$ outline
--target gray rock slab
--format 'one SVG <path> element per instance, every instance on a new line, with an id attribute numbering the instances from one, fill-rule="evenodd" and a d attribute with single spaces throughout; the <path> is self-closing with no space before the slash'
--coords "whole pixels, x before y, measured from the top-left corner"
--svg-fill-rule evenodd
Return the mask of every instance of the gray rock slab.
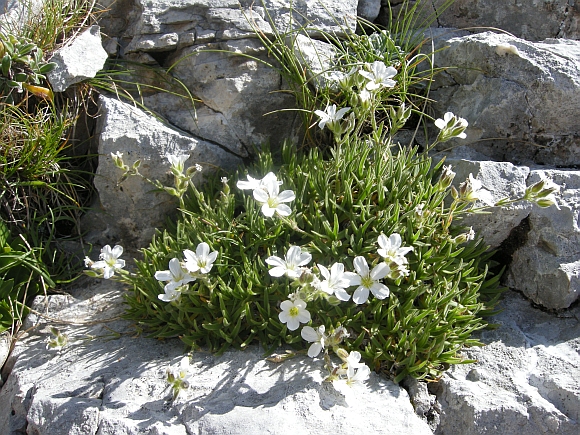
<path id="1" fill-rule="evenodd" d="M 260 347 L 252 346 L 246 351 L 228 351 L 220 356 L 201 351 L 192 354 L 193 378 L 190 389 L 186 390 L 173 403 L 165 379 L 166 367 L 178 364 L 183 355 L 183 344 L 177 340 L 155 340 L 136 336 L 131 323 L 117 319 L 123 308 L 121 286 L 115 282 L 95 281 L 77 287 L 70 296 L 60 295 L 50 296 L 48 305 L 41 297 L 33 304 L 36 310 L 53 319 L 49 324 L 43 316 L 32 314 L 27 325 L 36 327 L 17 344 L 10 361 L 11 372 L 0 394 L 0 434 L 13 435 L 26 431 L 39 435 L 189 434 L 193 433 L 246 435 L 283 434 L 356 433 L 384 434 L 386 430 L 399 434 L 428 435 L 432 431 L 415 414 L 405 390 L 373 372 L 369 382 L 369 389 L 361 393 L 359 401 L 348 406 L 329 384 L 323 383 L 322 361 L 298 356 L 278 365 L 265 360 Z M 51 324 L 56 326 L 69 337 L 69 344 L 59 351 L 51 352 L 45 349 Z"/>
<path id="2" fill-rule="evenodd" d="M 101 40 L 100 29 L 98 25 L 93 25 L 74 38 L 71 43 L 56 51 L 50 61 L 56 63 L 56 67 L 47 74 L 47 78 L 55 92 L 62 92 L 72 85 L 94 77 L 103 67 L 108 56 L 107 51 L 103 48 Z"/>
<path id="3" fill-rule="evenodd" d="M 356 30 L 357 0 L 349 0 L 338 2 L 331 0 L 307 0 L 293 3 L 281 0 L 265 0 L 258 2 L 247 0 L 144 0 L 139 2 L 139 7 L 133 7 L 130 12 L 118 8 L 105 15 L 105 24 L 116 22 L 115 17 L 124 14 L 132 20 L 125 37 L 131 39 L 127 50 L 160 50 L 160 45 L 141 44 L 146 36 L 190 32 L 193 28 L 197 31 L 212 31 L 218 40 L 238 39 L 250 36 L 254 37 L 254 30 L 258 29 L 268 35 L 273 35 L 272 25 L 281 33 L 302 27 L 312 35 L 324 32 L 343 34 L 346 29 Z M 155 38 L 148 36 L 153 43 Z"/>
<path id="4" fill-rule="evenodd" d="M 449 31 L 436 40 L 436 48 L 444 48 L 435 54 L 436 67 L 447 68 L 445 72 L 436 76 L 436 82 L 430 96 L 436 101 L 433 106 L 436 113 L 441 114 L 450 111 L 466 119 L 469 123 L 466 139 L 455 144 L 467 145 L 497 161 L 509 161 L 516 164 L 537 164 L 566 167 L 571 167 L 580 161 L 580 127 L 576 121 L 580 116 L 580 101 L 577 97 L 580 93 L 580 42 L 568 40 L 546 40 L 540 43 L 533 43 L 505 34 L 487 32 L 461 37 L 453 37 L 453 32 Z"/>
<path id="5" fill-rule="evenodd" d="M 451 165 L 456 174 L 453 184 L 457 187 L 468 178 L 470 173 L 475 178 L 482 182 L 484 188 L 491 192 L 494 201 L 498 201 L 504 198 L 515 198 L 523 195 L 526 188 L 527 180 L 530 171 L 528 167 L 522 166 L 516 166 L 508 162 L 478 161 L 463 159 L 448 158 L 445 163 Z M 507 238 L 512 230 L 520 224 L 529 214 L 532 208 L 531 204 L 527 202 L 520 202 L 509 206 L 488 208 L 482 213 L 463 215 L 455 222 L 468 227 L 473 227 L 474 231 L 479 234 L 492 249 L 498 248 Z M 484 205 L 477 203 L 477 207 Z"/>
<path id="6" fill-rule="evenodd" d="M 254 147 L 269 141 L 274 149 L 285 139 L 293 136 L 297 114 L 291 111 L 280 112 L 280 110 L 296 107 L 294 97 L 282 91 L 286 89 L 279 71 L 265 64 L 271 61 L 257 39 L 242 39 L 238 40 L 183 48 L 167 59 L 167 65 L 176 64 L 172 71 L 197 100 L 195 112 L 192 110 L 191 103 L 184 99 L 168 93 L 159 93 L 145 97 L 146 104 L 154 110 L 162 114 L 174 125 L 196 136 L 217 144 L 241 157 L 246 157 L 253 152 Z"/>
<path id="7" fill-rule="evenodd" d="M 83 221 L 83 226 L 89 233 L 86 240 L 99 244 L 120 244 L 127 248 L 138 248 L 148 245 L 156 228 L 162 228 L 169 216 L 176 212 L 177 200 L 164 192 L 154 191 L 154 186 L 139 177 L 132 176 L 119 184 L 122 171 L 115 166 L 110 153 L 122 152 L 125 163 L 131 166 L 136 160 L 141 160 L 140 173 L 151 180 L 158 180 L 166 186 L 173 186 L 173 176 L 170 172 L 170 165 L 167 155 L 188 155 L 189 159 L 185 162 L 186 167 L 198 164 L 205 168 L 200 174 L 195 176 L 194 182 L 199 183 L 203 181 L 204 175 L 222 168 L 228 172 L 234 169 L 242 162 L 239 158 L 216 145 L 194 137 L 171 127 L 139 109 L 116 99 L 100 96 L 99 101 L 99 115 L 97 128 L 99 163 L 94 182 L 95 187 L 99 194 L 98 203 Z"/>
<path id="8" fill-rule="evenodd" d="M 502 29 L 518 37 L 533 41 L 538 41 L 548 38 L 580 39 L 580 30 L 578 25 L 580 18 L 580 7 L 577 2 L 566 0 L 528 1 L 482 0 L 455 0 L 451 6 L 438 17 L 437 24 L 444 27 L 471 28 L 476 31 L 491 27 Z M 434 0 L 433 3 L 436 9 L 440 8 L 446 0 Z"/>
<path id="9" fill-rule="evenodd" d="M 377 18 L 380 12 L 381 8 L 381 0 L 359 0 L 358 3 L 357 12 L 358 16 L 372 22 Z"/>
<path id="10" fill-rule="evenodd" d="M 508 292 L 501 304 L 502 312 L 490 320 L 497 325 L 497 329 L 484 331 L 477 334 L 482 342 L 486 343 L 485 347 L 468 349 L 463 352 L 466 358 L 478 360 L 475 364 L 453 366 L 431 390 L 437 394 L 440 410 L 440 424 L 435 433 L 439 435 L 521 434 L 534 435 L 576 435 L 580 429 L 580 307 L 555 315 L 531 307 L 531 303 L 515 292 Z"/>
<path id="11" fill-rule="evenodd" d="M 521 291 L 535 302 L 547 308 L 556 309 L 567 308 L 580 297 L 580 229 L 578 223 L 580 211 L 580 172 L 571 170 L 554 170 L 533 170 L 530 175 L 530 184 L 538 181 L 542 178 L 551 180 L 562 188 L 556 197 L 560 207 L 541 208 L 535 205 L 529 215 L 529 231 L 525 242 L 513 255 L 513 259 L 507 274 L 507 285 Z"/>

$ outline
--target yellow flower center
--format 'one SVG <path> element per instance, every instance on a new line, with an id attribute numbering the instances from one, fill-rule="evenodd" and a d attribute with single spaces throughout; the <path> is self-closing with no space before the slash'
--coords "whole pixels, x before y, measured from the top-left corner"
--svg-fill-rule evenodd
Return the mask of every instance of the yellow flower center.
<path id="1" fill-rule="evenodd" d="M 290 308 L 289 313 L 289 314 L 291 317 L 295 317 L 299 315 L 299 308 L 294 306 L 295 307 Z"/>

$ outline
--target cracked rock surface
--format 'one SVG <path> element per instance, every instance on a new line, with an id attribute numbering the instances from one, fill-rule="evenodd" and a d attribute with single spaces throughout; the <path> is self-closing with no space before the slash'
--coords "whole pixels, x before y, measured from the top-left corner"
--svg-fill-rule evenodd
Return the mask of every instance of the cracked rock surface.
<path id="1" fill-rule="evenodd" d="M 515 434 L 537 435 L 544 434 L 575 435 L 580 429 L 580 306 L 556 315 L 535 308 L 517 293 L 508 292 L 501 304 L 503 311 L 491 320 L 499 326 L 494 330 L 486 330 L 476 335 L 487 346 L 465 350 L 464 354 L 467 358 L 477 360 L 475 364 L 454 365 L 431 390 L 438 397 L 440 412 L 440 423 L 434 434 L 438 435 Z"/>
<path id="2" fill-rule="evenodd" d="M 254 346 L 243 352 L 232 350 L 220 356 L 201 351 L 192 355 L 193 377 L 190 387 L 173 403 L 165 379 L 166 367 L 178 364 L 184 353 L 183 345 L 177 340 L 154 340 L 136 335 L 133 326 L 118 317 L 123 312 L 122 289 L 118 284 L 106 281 L 93 281 L 79 286 L 69 294 L 37 299 L 34 308 L 44 315 L 30 314 L 26 327 L 35 326 L 16 346 L 3 372 L 4 385 L 0 391 L 0 432 L 4 435 L 30 434 L 39 435 L 93 435 L 144 434 L 150 435 L 199 434 L 290 434 L 351 433 L 384 434 L 386 429 L 398 434 L 474 435 L 487 434 L 518 435 L 522 433 L 572 435 L 578 433 L 580 410 L 580 306 L 554 314 L 536 309 L 517 292 L 506 293 L 500 307 L 503 311 L 489 320 L 498 327 L 475 334 L 487 346 L 465 350 L 463 355 L 477 363 L 453 366 L 438 383 L 406 382 L 408 392 L 380 375 L 372 374 L 367 391 L 361 391 L 357 401 L 349 404 L 329 385 L 323 382 L 322 361 L 299 355 L 279 364 L 266 361 L 260 348 Z M 69 337 L 69 344 L 58 352 L 46 350 L 46 342 L 50 335 L 50 326 L 56 326 Z"/>
<path id="3" fill-rule="evenodd" d="M 81 324 L 55 324 L 70 342 L 59 352 L 46 351 L 46 340 L 51 335 L 45 318 L 32 314 L 27 321 L 37 327 L 18 342 L 4 372 L 11 371 L 0 393 L 0 434 L 7 435 L 25 433 L 38 435 L 201 434 L 230 434 L 234 435 L 348 433 L 383 434 L 387 425 L 394 433 L 428 435 L 432 431 L 413 411 L 407 391 L 381 376 L 372 373 L 368 390 L 362 391 L 358 400 L 349 406 L 330 384 L 321 383 L 324 375 L 321 362 L 302 355 L 278 364 L 266 361 L 260 348 L 253 346 L 245 351 L 229 351 L 220 356 L 201 351 L 192 354 L 193 376 L 191 387 L 172 404 L 164 373 L 168 366 L 178 364 L 185 350 L 178 340 L 156 340 L 134 336 L 135 331 L 128 322 L 116 318 L 122 311 L 122 291 L 116 283 L 101 281 L 80 287 L 70 295 L 51 296 L 47 305 L 40 297 L 34 307 L 50 317 Z M 99 320 L 114 319 L 103 324 Z"/>

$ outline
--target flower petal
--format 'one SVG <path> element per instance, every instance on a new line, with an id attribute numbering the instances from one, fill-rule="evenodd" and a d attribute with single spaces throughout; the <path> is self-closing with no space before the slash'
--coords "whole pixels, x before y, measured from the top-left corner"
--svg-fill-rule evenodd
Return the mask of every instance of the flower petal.
<path id="1" fill-rule="evenodd" d="M 353 264 L 355 269 L 359 275 L 364 276 L 368 276 L 369 274 L 369 269 L 368 264 L 366 260 L 363 256 L 358 256 L 354 258 Z"/>
<path id="2" fill-rule="evenodd" d="M 166 271 L 156 271 L 154 276 L 155 278 L 156 279 L 160 281 L 168 281 L 172 280 L 172 275 L 170 271 L 168 270 L 164 270 Z"/>
<path id="3" fill-rule="evenodd" d="M 363 286 L 359 286 L 355 291 L 353 295 L 353 301 L 357 304 L 362 304 L 366 302 L 367 302 L 369 295 L 369 289 Z"/>
<path id="4" fill-rule="evenodd" d="M 267 203 L 264 203 L 261 208 L 262 213 L 267 217 L 271 217 L 275 214 L 273 213 L 277 210 L 275 208 L 271 208 Z"/>
<path id="5" fill-rule="evenodd" d="M 375 280 L 379 280 L 387 276 L 390 272 L 390 268 L 386 263 L 382 262 L 373 268 L 373 269 L 370 273 L 370 275 L 371 279 Z"/>
<path id="6" fill-rule="evenodd" d="M 335 296 L 340 300 L 343 301 L 348 301 L 350 298 L 350 294 L 343 288 L 335 288 L 334 291 Z"/>
<path id="7" fill-rule="evenodd" d="M 371 287 L 370 289 L 376 299 L 384 299 L 390 295 L 390 293 L 389 288 L 385 285 L 381 283 L 374 283 Z"/>
<path id="8" fill-rule="evenodd" d="M 295 198 L 295 193 L 291 190 L 285 190 L 280 193 L 277 197 L 278 202 L 289 202 L 294 200 Z"/>
<path id="9" fill-rule="evenodd" d="M 292 209 L 284 204 L 280 204 L 274 209 L 273 209 L 278 215 L 286 217 L 286 216 L 290 216 L 292 213 Z"/>
<path id="10" fill-rule="evenodd" d="M 309 326 L 304 326 L 301 331 L 301 337 L 305 340 L 309 342 L 315 342 L 319 340 L 320 339 L 320 335 L 319 334 L 313 327 Z"/>
<path id="11" fill-rule="evenodd" d="M 315 342 L 309 347 L 308 352 L 308 356 L 312 358 L 316 357 L 321 351 L 323 347 L 321 343 L 319 342 Z"/>

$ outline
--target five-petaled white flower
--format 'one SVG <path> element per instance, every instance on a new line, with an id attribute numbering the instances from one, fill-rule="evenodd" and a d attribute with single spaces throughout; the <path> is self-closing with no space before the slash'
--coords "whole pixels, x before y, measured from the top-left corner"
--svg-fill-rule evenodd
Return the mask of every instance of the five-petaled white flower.
<path id="1" fill-rule="evenodd" d="M 182 173 L 183 173 L 184 169 L 185 161 L 190 157 L 187 155 L 179 155 L 181 156 L 173 155 L 168 155 L 167 158 L 171 165 L 177 172 Z"/>
<path id="2" fill-rule="evenodd" d="M 125 266 L 125 260 L 118 258 L 123 254 L 123 249 L 121 245 L 117 245 L 112 249 L 108 244 L 102 248 L 100 255 L 99 254 L 100 261 L 94 262 L 90 267 L 94 270 L 102 270 L 104 279 L 108 279 L 112 277 L 115 271 L 121 269 Z"/>
<path id="3" fill-rule="evenodd" d="M 440 118 L 434 121 L 435 126 L 439 128 L 440 132 L 437 139 L 440 142 L 444 142 L 450 139 L 455 137 L 463 139 L 467 137 L 465 130 L 468 126 L 468 122 L 464 118 L 458 117 L 451 112 L 445 112 L 443 119 Z"/>
<path id="4" fill-rule="evenodd" d="M 317 356 L 325 346 L 325 343 L 328 337 L 325 334 L 325 327 L 326 326 L 322 325 L 315 329 L 309 326 L 304 326 L 301 331 L 301 335 L 303 339 L 307 341 L 312 343 L 308 350 L 308 356 L 313 358 Z"/>
<path id="5" fill-rule="evenodd" d="M 185 268 L 190 272 L 198 272 L 205 274 L 209 273 L 217 257 L 218 253 L 217 251 L 210 252 L 208 243 L 203 242 L 197 245 L 195 253 L 187 249 L 183 251 L 185 259 Z"/>
<path id="6" fill-rule="evenodd" d="M 298 298 L 293 299 L 295 300 L 286 300 L 281 303 L 280 307 L 282 310 L 279 314 L 279 319 L 282 323 L 286 323 L 288 330 L 293 331 L 298 329 L 300 323 L 308 323 L 311 319 L 310 313 L 306 309 L 306 303 Z"/>
<path id="7" fill-rule="evenodd" d="M 177 288 L 190 282 L 195 281 L 196 278 L 191 275 L 185 270 L 182 267 L 179 260 L 176 258 L 174 258 L 169 261 L 169 270 L 159 271 L 155 272 L 155 278 L 159 281 L 169 281 L 165 286 L 166 293 L 168 289 L 173 290 Z"/>
<path id="8" fill-rule="evenodd" d="M 370 377 L 370 368 L 365 364 L 360 362 L 361 356 L 358 351 L 352 351 L 344 361 L 347 365 L 346 369 L 339 370 L 339 374 L 346 375 L 346 379 L 339 377 L 333 380 L 333 385 L 335 389 L 344 395 L 348 405 L 355 400 L 354 390 L 364 386 L 364 382 Z"/>
<path id="9" fill-rule="evenodd" d="M 253 190 L 253 196 L 262 206 L 261 210 L 264 215 L 271 218 L 275 213 L 281 216 L 288 216 L 293 212 L 288 206 L 282 203 L 293 201 L 295 198 L 295 193 L 291 190 L 285 190 L 279 193 L 279 184 L 274 178 L 266 181 L 263 188 Z"/>
<path id="10" fill-rule="evenodd" d="M 280 277 L 285 274 L 288 278 L 296 279 L 300 277 L 302 273 L 302 266 L 304 266 L 310 262 L 312 258 L 311 254 L 302 252 L 300 247 L 296 246 L 291 246 L 285 256 L 284 260 L 276 256 L 270 256 L 264 261 L 268 264 L 275 267 L 269 270 L 269 274 L 274 277 Z"/>
<path id="11" fill-rule="evenodd" d="M 193 376 L 191 372 L 191 367 L 189 359 L 190 357 L 186 356 L 181 359 L 179 367 L 176 369 L 170 366 L 167 370 L 167 376 L 166 380 L 170 385 L 173 391 L 173 399 L 176 399 L 180 392 L 185 389 L 189 388 L 191 379 Z"/>
<path id="12" fill-rule="evenodd" d="M 322 130 L 328 123 L 330 129 L 335 126 L 350 109 L 350 107 L 345 107 L 338 110 L 335 104 L 326 107 L 324 111 L 316 110 L 314 113 L 320 117 L 320 121 L 319 121 L 318 125 Z"/>
<path id="13" fill-rule="evenodd" d="M 331 295 L 334 294 L 340 301 L 348 301 L 351 295 L 347 293 L 345 289 L 353 284 L 353 282 L 359 276 L 351 272 L 345 272 L 343 263 L 334 263 L 331 267 L 330 272 L 324 265 L 318 265 L 321 275 L 326 279 L 320 282 L 319 287 L 321 290 Z"/>
<path id="14" fill-rule="evenodd" d="M 268 172 L 262 179 L 258 179 L 251 177 L 253 176 L 248 175 L 246 181 L 240 179 L 236 184 L 237 187 L 242 190 L 249 190 L 264 189 L 266 184 L 270 181 L 274 181 L 280 185 L 283 183 L 277 180 L 276 176 L 273 172 Z"/>
<path id="15" fill-rule="evenodd" d="M 181 292 L 178 288 L 174 288 L 168 287 L 167 284 L 164 288 L 164 292 L 163 294 L 159 294 L 158 297 L 161 301 L 166 302 L 171 302 L 179 300 L 181 296 Z"/>
<path id="16" fill-rule="evenodd" d="M 370 72 L 362 69 L 358 73 L 370 81 L 365 85 L 366 89 L 370 91 L 386 87 L 394 87 L 397 82 L 391 79 L 397 74 L 397 70 L 391 66 L 387 67 L 382 61 L 376 61 L 371 64 L 367 64 L 370 68 Z"/>
<path id="17" fill-rule="evenodd" d="M 389 290 L 387 286 L 377 281 L 387 276 L 390 272 L 389 266 L 384 262 L 380 263 L 371 270 L 370 270 L 365 258 L 361 256 L 357 256 L 354 260 L 354 267 L 357 273 L 356 277 L 351 282 L 352 285 L 358 285 L 358 287 L 353 294 L 353 301 L 357 304 L 364 304 L 368 299 L 370 291 L 378 299 L 384 299 L 389 296 Z"/>
<path id="18" fill-rule="evenodd" d="M 495 202 L 491 193 L 491 192 L 485 189 L 481 181 L 477 179 L 474 179 L 472 174 L 470 173 L 467 180 L 459 185 L 459 192 L 460 196 L 463 200 L 471 202 L 480 201 L 486 204 L 486 205 L 493 206 Z"/>
<path id="19" fill-rule="evenodd" d="M 406 264 L 409 262 L 405 257 L 409 252 L 413 251 L 413 247 L 401 247 L 402 243 L 402 239 L 399 233 L 393 233 L 388 239 L 383 233 L 378 238 L 378 243 L 380 247 L 377 251 L 380 256 L 384 258 L 387 264 L 394 262 L 398 264 Z"/>
<path id="20" fill-rule="evenodd" d="M 181 359 L 179 367 L 177 371 L 173 371 L 174 376 L 179 379 L 183 382 L 187 382 L 192 378 L 190 360 L 188 356 L 186 356 Z M 183 386 L 186 387 L 187 389 L 187 386 Z"/>

